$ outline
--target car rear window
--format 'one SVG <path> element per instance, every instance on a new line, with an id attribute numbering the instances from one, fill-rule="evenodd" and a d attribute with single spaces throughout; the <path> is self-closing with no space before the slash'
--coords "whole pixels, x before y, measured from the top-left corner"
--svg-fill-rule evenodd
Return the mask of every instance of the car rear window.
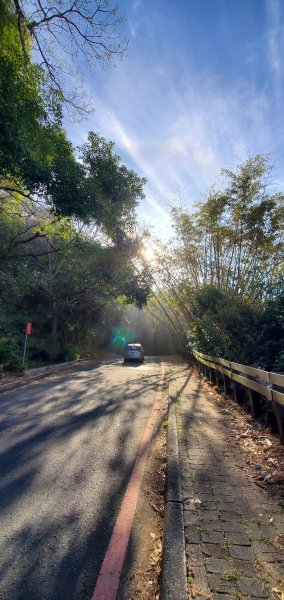
<path id="1" fill-rule="evenodd" d="M 141 345 L 137 344 L 133 345 L 128 344 L 126 347 L 127 350 L 141 350 Z"/>

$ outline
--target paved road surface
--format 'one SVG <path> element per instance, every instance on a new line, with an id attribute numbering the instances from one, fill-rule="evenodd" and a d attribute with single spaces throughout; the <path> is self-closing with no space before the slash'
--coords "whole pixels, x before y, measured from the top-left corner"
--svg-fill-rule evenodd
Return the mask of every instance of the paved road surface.
<path id="1" fill-rule="evenodd" d="M 144 365 L 123 365 L 119 358 L 91 366 L 0 395 L 0 597 L 5 600 L 90 600 L 114 524 L 158 387 L 161 369 L 159 359 L 147 358 Z"/>

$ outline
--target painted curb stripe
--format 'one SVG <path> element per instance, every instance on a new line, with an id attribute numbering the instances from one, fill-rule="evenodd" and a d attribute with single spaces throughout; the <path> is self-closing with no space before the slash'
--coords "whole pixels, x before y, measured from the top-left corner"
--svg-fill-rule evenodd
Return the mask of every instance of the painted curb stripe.
<path id="1" fill-rule="evenodd" d="M 157 414 L 160 408 L 160 404 L 162 397 L 163 386 L 165 379 L 163 363 L 162 366 L 162 375 L 159 384 L 159 386 L 143 437 L 141 443 L 135 463 L 121 506 L 103 562 L 91 600 L 115 600 L 129 540 L 134 516 L 144 473 L 150 444 L 153 436 Z"/>

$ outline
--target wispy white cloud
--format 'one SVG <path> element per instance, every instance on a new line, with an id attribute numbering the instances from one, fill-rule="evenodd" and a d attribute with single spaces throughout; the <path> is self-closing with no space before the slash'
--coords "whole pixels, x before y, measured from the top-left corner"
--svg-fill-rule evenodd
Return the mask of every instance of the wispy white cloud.
<path id="1" fill-rule="evenodd" d="M 269 28 L 267 33 L 268 47 L 268 59 L 274 78 L 274 84 L 275 92 L 279 100 L 283 95 L 284 71 L 283 63 L 284 41 L 284 32 L 283 21 L 281 20 L 283 3 L 278 0 L 266 0 L 266 9 L 267 11 Z"/>
<path id="2" fill-rule="evenodd" d="M 129 15 L 128 16 L 128 21 L 127 19 L 128 27 L 129 31 L 132 38 L 135 38 L 139 29 L 139 21 L 137 18 L 137 13 L 141 6 L 141 0 L 134 0 L 131 5 L 131 11 Z"/>
<path id="3" fill-rule="evenodd" d="M 196 200 L 203 196 L 211 185 L 215 183 L 222 167 L 233 167 L 238 162 L 253 154 L 267 152 L 276 153 L 278 147 L 275 141 L 279 136 L 279 121 L 273 118 L 273 100 L 271 92 L 266 83 L 257 87 L 253 77 L 249 80 L 233 79 L 224 83 L 217 74 L 204 68 L 201 73 L 197 72 L 192 62 L 177 48 L 170 51 L 160 47 L 154 54 L 152 45 L 147 55 L 130 53 L 128 60 L 117 70 L 97 80 L 95 98 L 96 113 L 82 126 L 73 126 L 72 135 L 80 143 L 85 139 L 88 130 L 93 129 L 116 143 L 116 149 L 126 163 L 148 179 L 146 190 L 146 201 L 143 205 L 150 221 L 163 218 L 165 227 L 169 228 L 169 206 L 180 192 L 184 202 L 190 206 Z M 269 55 L 270 66 L 273 71 L 277 88 L 281 88 L 283 76 L 280 55 L 283 32 L 280 24 L 278 0 L 267 0 Z M 251 44 L 245 62 L 255 65 L 257 61 L 257 49 Z M 132 9 L 137 11 L 139 2 L 133 2 Z"/>

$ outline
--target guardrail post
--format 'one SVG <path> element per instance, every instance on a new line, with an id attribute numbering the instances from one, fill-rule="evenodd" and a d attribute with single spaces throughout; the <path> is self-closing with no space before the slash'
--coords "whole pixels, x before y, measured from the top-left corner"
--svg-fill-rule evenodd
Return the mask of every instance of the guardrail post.
<path id="1" fill-rule="evenodd" d="M 222 376 L 223 379 L 224 391 L 225 396 L 229 396 L 230 394 L 230 380 L 224 373 Z"/>
<path id="2" fill-rule="evenodd" d="M 260 397 L 260 395 L 256 392 L 250 389 L 247 389 L 247 391 L 249 402 L 251 414 L 252 418 L 255 419 L 261 414 Z"/>
<path id="3" fill-rule="evenodd" d="M 238 403 L 242 403 L 244 394 L 244 391 L 241 385 L 234 381 L 234 400 Z"/>
<path id="4" fill-rule="evenodd" d="M 221 376 L 219 371 L 216 368 L 215 370 L 216 385 L 219 389 L 220 385 L 220 382 L 222 378 L 222 376 Z"/>
<path id="5" fill-rule="evenodd" d="M 278 403 L 272 400 L 271 405 L 272 410 L 275 416 L 277 423 L 279 435 L 281 443 L 282 444 L 284 444 L 284 406 L 279 405 Z"/>

